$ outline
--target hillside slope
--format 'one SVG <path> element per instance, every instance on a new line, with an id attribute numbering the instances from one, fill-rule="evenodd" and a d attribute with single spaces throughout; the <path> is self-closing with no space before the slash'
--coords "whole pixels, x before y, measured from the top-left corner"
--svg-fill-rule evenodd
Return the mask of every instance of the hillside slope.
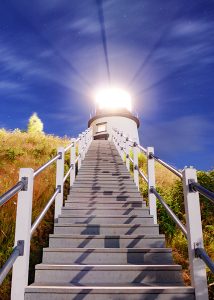
<path id="1" fill-rule="evenodd" d="M 56 155 L 56 150 L 58 146 L 65 146 L 69 144 L 69 140 L 65 138 L 64 139 L 50 135 L 22 133 L 20 131 L 8 132 L 4 130 L 0 130 L 0 195 L 13 186 L 18 180 L 20 167 L 26 167 L 36 169 L 46 162 L 51 158 Z M 4 206 L 0 208 L 0 266 L 4 263 L 11 252 L 14 242 L 15 219 L 17 195 L 11 199 Z M 52 164 L 35 179 L 33 203 L 33 220 L 37 217 L 54 191 L 55 185 L 55 164 Z M 53 224 L 53 209 L 50 209 L 46 216 L 34 234 L 31 244 L 31 253 L 30 270 L 32 270 L 35 264 L 40 261 L 42 248 L 47 245 L 48 239 L 48 235 L 52 228 Z M 6 300 L 10 299 L 10 287 L 11 275 L 8 275 L 0 289 L 0 300 Z M 34 272 L 30 272 L 30 281 L 32 281 Z"/>
<path id="2" fill-rule="evenodd" d="M 64 146 L 69 144 L 69 140 L 49 135 L 22 133 L 20 131 L 8 132 L 4 130 L 0 130 L 0 195 L 17 183 L 19 168 L 24 167 L 29 167 L 36 169 L 47 161 L 56 154 L 56 150 L 58 146 Z M 190 284 L 190 280 L 188 267 L 187 244 L 186 240 L 180 231 L 171 220 L 158 202 L 158 214 L 161 233 L 165 233 L 167 238 L 168 246 L 173 248 L 174 258 L 177 263 L 183 265 L 183 276 L 187 284 Z M 177 180 L 177 177 L 160 165 L 156 163 L 156 181 L 158 190 L 179 218 L 185 224 L 185 217 L 182 187 L 180 180 Z M 16 196 L 7 203 L 7 204 L 0 208 L 0 266 L 4 263 L 12 249 L 14 241 L 14 236 L 16 205 Z M 47 201 L 53 192 L 55 187 L 55 165 L 52 165 L 36 178 L 35 182 L 33 206 L 33 220 L 38 216 Z M 32 283 L 34 274 L 33 269 L 35 264 L 41 261 L 42 248 L 48 245 L 48 235 L 51 231 L 53 226 L 53 209 L 50 209 L 46 216 L 34 234 L 31 244 L 30 277 Z M 202 220 L 204 233 L 205 247 L 209 255 L 214 259 L 214 238 L 213 234 L 214 224 L 214 207 L 208 200 L 201 197 Z M 214 171 L 208 172 L 198 172 L 199 182 L 209 189 L 214 191 Z M 10 299 L 10 285 L 11 275 L 8 275 L 0 290 L 0 300 L 6 300 Z M 214 294 L 212 290 L 214 278 L 208 271 L 208 282 L 210 286 L 210 299 L 214 298 Z M 146 158 L 140 153 L 139 161 L 140 167 L 146 173 Z M 141 180 L 140 189 L 145 199 L 147 200 L 147 188 L 144 182 Z M 68 156 L 66 159 L 68 169 Z"/>

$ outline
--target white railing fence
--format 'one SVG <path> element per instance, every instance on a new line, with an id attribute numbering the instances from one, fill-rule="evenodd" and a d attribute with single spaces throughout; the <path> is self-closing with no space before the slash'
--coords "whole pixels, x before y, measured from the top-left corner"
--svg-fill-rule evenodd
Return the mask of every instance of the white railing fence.
<path id="1" fill-rule="evenodd" d="M 7 192 L 0 197 L 0 207 L 12 198 L 14 195 L 18 193 L 17 207 L 15 231 L 15 245 L 12 253 L 1 269 L 0 272 L 0 285 L 8 273 L 11 269 L 13 267 L 12 277 L 11 300 L 24 300 L 24 292 L 28 282 L 29 261 L 30 253 L 30 241 L 33 234 L 48 210 L 55 201 L 55 220 L 57 220 L 63 205 L 63 190 L 65 181 L 70 177 L 70 188 L 73 184 L 75 179 L 75 175 L 81 164 L 93 139 L 92 130 L 87 128 L 77 139 L 72 139 L 70 144 L 66 148 L 60 147 L 58 148 L 57 155 L 45 164 L 35 171 L 30 168 L 24 168 L 20 169 L 19 178 L 19 182 Z M 56 189 L 43 210 L 32 225 L 32 214 L 32 204 L 33 198 L 34 178 L 49 166 L 56 162 Z M 70 167 L 67 173 L 65 175 L 65 153 L 70 150 Z M 76 158 L 76 146 L 78 149 L 78 154 Z"/>
<path id="2" fill-rule="evenodd" d="M 214 202 L 214 193 L 205 188 L 197 183 L 197 174 L 194 168 L 186 168 L 181 172 L 154 155 L 154 148 L 152 147 L 145 148 L 130 139 L 122 132 L 116 129 L 113 129 L 112 135 L 114 143 L 120 155 L 125 162 L 128 170 L 130 171 L 130 161 L 133 165 L 134 181 L 139 190 L 139 176 L 143 178 L 148 187 L 148 197 L 150 213 L 154 218 L 154 222 L 157 223 L 157 212 L 156 199 L 158 199 L 168 214 L 174 221 L 186 237 L 188 241 L 188 251 L 191 276 L 191 283 L 195 290 L 195 294 L 196 300 L 208 300 L 208 294 L 206 270 L 206 264 L 214 274 L 214 264 L 206 253 L 203 246 L 203 237 L 201 219 L 201 215 L 199 199 L 199 192 L 213 202 Z M 157 161 L 180 178 L 183 182 L 183 188 L 185 209 L 186 221 L 186 226 L 181 222 L 164 200 L 162 196 L 158 193 L 155 187 L 155 161 Z M 147 177 L 139 167 L 139 161 L 138 157 L 139 151 L 145 154 L 147 161 Z M 131 151 L 133 154 L 133 159 L 129 156 Z"/>

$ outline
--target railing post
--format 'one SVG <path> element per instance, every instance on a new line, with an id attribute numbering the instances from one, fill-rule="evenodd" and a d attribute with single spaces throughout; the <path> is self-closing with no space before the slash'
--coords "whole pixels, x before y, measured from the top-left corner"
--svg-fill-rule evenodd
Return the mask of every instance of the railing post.
<path id="1" fill-rule="evenodd" d="M 155 162 L 153 156 L 150 154 L 154 154 L 154 148 L 152 147 L 147 147 L 147 163 L 148 181 L 148 194 L 149 204 L 150 214 L 153 215 L 155 225 L 156 223 L 157 225 L 157 211 L 156 196 L 151 192 L 151 188 L 154 187 L 155 189 Z"/>
<path id="2" fill-rule="evenodd" d="M 81 143 L 82 147 L 81 160 L 83 161 L 85 157 L 85 134 L 83 131 L 82 136 Z"/>
<path id="3" fill-rule="evenodd" d="M 78 162 L 78 171 L 81 167 L 82 161 L 82 136 L 80 133 L 79 137 L 78 148 L 78 153 L 79 157 Z"/>
<path id="4" fill-rule="evenodd" d="M 30 258 L 30 236 L 31 226 L 32 210 L 33 188 L 33 175 L 34 171 L 30 168 L 21 168 L 20 171 L 19 180 L 24 180 L 26 184 L 24 189 L 18 193 L 17 208 L 16 223 L 15 236 L 15 246 L 18 241 L 23 241 L 24 245 L 24 251 L 23 256 L 19 256 L 16 260 L 13 266 L 12 279 L 11 296 L 11 300 L 24 300 L 24 295 L 25 289 L 28 284 L 29 256 Z"/>
<path id="5" fill-rule="evenodd" d="M 195 300 L 208 300 L 207 278 L 205 265 L 203 261 L 195 255 L 195 250 L 198 246 L 203 248 L 203 237 L 201 219 L 200 206 L 199 197 L 199 193 L 191 190 L 189 187 L 190 182 L 193 181 L 197 182 L 197 174 L 195 169 L 191 168 L 185 168 L 182 173 L 183 175 L 183 184 L 184 198 L 186 219 L 186 223 L 188 242 L 188 250 L 190 267 L 191 277 L 191 283 L 195 290 Z"/>
<path id="6" fill-rule="evenodd" d="M 124 151 L 123 153 L 124 145 L 123 134 L 124 133 L 120 132 L 119 137 L 119 147 L 121 159 L 124 160 Z"/>
<path id="7" fill-rule="evenodd" d="M 59 157 L 57 161 L 56 172 L 56 188 L 58 187 L 60 188 L 60 192 L 57 195 L 55 201 L 55 220 L 57 220 L 59 215 L 61 214 L 61 209 L 63 205 L 63 191 L 64 183 L 63 185 L 64 173 L 64 156 L 65 152 L 63 147 L 59 147 L 58 150 L 58 154 L 60 154 L 60 159 Z"/>
<path id="8" fill-rule="evenodd" d="M 73 144 L 70 151 L 70 166 L 73 166 L 70 172 L 70 188 L 71 188 L 75 180 L 76 168 L 76 163 L 75 165 L 76 157 L 76 139 L 74 138 L 72 139 L 71 140 L 71 141 Z"/>
<path id="9" fill-rule="evenodd" d="M 126 161 L 126 166 L 128 171 L 130 171 L 130 146 L 128 138 L 129 137 L 125 138 L 125 147 Z"/>
<path id="10" fill-rule="evenodd" d="M 133 144 L 133 158 L 134 166 L 133 164 L 134 177 L 134 181 L 139 191 L 139 176 L 138 161 L 138 152 L 139 152 L 137 147 L 137 143 L 135 141 Z"/>

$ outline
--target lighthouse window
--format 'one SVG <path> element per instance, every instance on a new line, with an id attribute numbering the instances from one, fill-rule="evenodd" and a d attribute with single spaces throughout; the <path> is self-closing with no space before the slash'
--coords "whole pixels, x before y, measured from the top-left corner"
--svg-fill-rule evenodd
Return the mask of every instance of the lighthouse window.
<path id="1" fill-rule="evenodd" d="M 106 131 L 106 123 L 101 123 L 97 124 L 97 133 L 104 132 Z"/>

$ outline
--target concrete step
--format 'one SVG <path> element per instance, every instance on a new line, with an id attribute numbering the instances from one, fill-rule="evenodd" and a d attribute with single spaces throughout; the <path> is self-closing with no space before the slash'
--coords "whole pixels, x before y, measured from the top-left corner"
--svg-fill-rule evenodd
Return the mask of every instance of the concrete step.
<path id="1" fill-rule="evenodd" d="M 135 234 L 129 235 L 86 235 L 64 234 L 50 234 L 49 237 L 49 247 L 53 248 L 57 248 L 61 247 L 66 248 L 160 248 L 165 247 L 165 236 L 160 234 L 159 235 L 149 234 L 145 235 L 141 234 L 139 235 Z"/>
<path id="2" fill-rule="evenodd" d="M 137 234 L 159 234 L 159 225 L 153 225 L 155 224 L 150 225 L 132 224 L 100 224 L 68 224 L 62 223 L 64 224 L 55 223 L 54 229 L 54 233 L 59 234 L 74 234 L 95 235 L 103 234 L 112 235 L 118 235 L 122 234 L 126 235 Z"/>
<path id="3" fill-rule="evenodd" d="M 148 216 L 149 214 L 149 210 L 150 209 L 142 207 L 144 208 L 117 208 L 109 206 L 108 208 L 85 208 L 73 209 L 69 207 L 63 207 L 62 210 L 62 215 L 67 214 L 65 215 L 73 214 L 77 216 L 89 216 L 93 215 L 98 216 L 102 216 L 109 215 L 114 216 L 118 215 L 125 216 L 129 216 L 136 215 L 140 217 Z"/>
<path id="4" fill-rule="evenodd" d="M 133 183 L 133 185 L 128 187 L 127 186 L 119 187 L 108 187 L 110 188 L 104 187 L 93 186 L 91 187 L 75 187 L 73 186 L 70 190 L 70 194 L 75 193 L 90 193 L 94 192 L 105 193 L 113 193 L 111 192 L 118 193 L 138 193 L 140 198 L 140 195 L 138 191 L 136 185 L 135 187 Z"/>
<path id="5" fill-rule="evenodd" d="M 88 192 L 83 192 L 85 191 L 79 192 L 73 192 L 71 191 L 67 198 L 69 199 L 76 198 L 81 198 L 85 197 L 88 198 L 95 197 L 95 196 L 100 198 L 101 197 L 105 198 L 112 197 L 125 197 L 130 199 L 131 198 L 139 198 L 140 196 L 139 192 L 113 192 L 109 190 L 105 190 L 107 191 L 101 192 L 95 191 L 90 193 Z"/>
<path id="6" fill-rule="evenodd" d="M 25 296 L 25 300 L 82 300 L 126 300 L 195 300 L 194 289 L 190 287 L 182 287 L 172 286 L 168 287 L 164 286 L 153 286 L 151 287 L 133 284 L 126 285 L 121 286 L 117 285 L 115 286 L 99 285 L 101 286 L 92 285 L 82 286 L 69 284 L 61 286 L 56 286 L 55 283 L 49 283 L 49 285 L 44 286 L 41 284 L 34 284 L 26 288 Z"/>
<path id="7" fill-rule="evenodd" d="M 144 265 L 169 264 L 173 264 L 172 255 L 171 249 L 165 248 L 141 248 L 137 249 L 129 248 L 131 249 L 124 248 L 120 249 L 114 248 L 87 248 L 83 249 L 77 248 L 43 248 L 43 258 L 42 262 L 46 264 L 81 264 L 88 265 L 86 264 L 107 265 L 118 265 L 131 264 Z"/>
<path id="8" fill-rule="evenodd" d="M 40 264 L 35 266 L 35 283 L 40 282 L 47 284 L 51 282 L 55 282 L 57 284 L 71 283 L 86 284 L 104 284 L 102 283 L 109 284 L 113 283 L 122 284 L 134 283 L 153 284 L 159 285 L 164 284 L 175 284 L 183 286 L 181 275 L 181 267 L 178 265 L 89 265 L 85 266 L 79 265 L 74 265 Z"/>
<path id="9" fill-rule="evenodd" d="M 116 204 L 121 204 L 134 205 L 142 207 L 142 206 L 146 205 L 146 203 L 140 196 L 139 198 L 135 197 L 134 196 L 133 200 L 129 199 L 126 198 L 128 197 L 105 197 L 107 198 L 101 197 L 95 197 L 97 198 L 92 197 L 88 198 L 84 197 L 81 198 L 77 197 L 69 197 L 66 201 L 65 199 L 65 204 L 79 203 L 81 204 L 85 203 L 88 204 L 92 203 L 109 204 L 107 205 Z"/>
<path id="10" fill-rule="evenodd" d="M 110 182 L 105 181 L 101 182 L 91 181 L 89 182 L 85 180 L 86 181 L 75 181 L 75 184 L 74 182 L 73 187 L 78 188 L 87 188 L 94 187 L 105 188 L 109 188 L 132 187 L 134 186 L 136 189 L 136 187 L 133 181 L 120 182 L 111 180 Z"/>
<path id="11" fill-rule="evenodd" d="M 115 170 L 106 171 L 102 170 L 104 171 L 90 170 L 81 170 L 81 168 L 78 172 L 78 175 L 81 176 L 91 176 L 93 178 L 95 176 L 102 176 L 100 177 L 105 176 L 130 176 L 130 174 L 129 173 L 125 171 L 121 171 Z"/>
<path id="12" fill-rule="evenodd" d="M 65 201 L 65 207 L 76 208 L 82 208 L 82 206 L 86 208 L 107 208 L 110 206 L 117 208 L 132 208 L 136 207 L 140 208 L 142 207 L 146 207 L 146 206 L 145 202 L 139 201 L 123 201 L 109 200 L 105 201 L 101 200 L 97 201 L 97 198 L 95 201 L 94 199 L 85 201 L 81 200 L 76 201 L 76 198 L 75 201 Z"/>
<path id="13" fill-rule="evenodd" d="M 94 177 L 87 175 L 84 174 L 80 176 L 79 173 L 76 178 L 75 182 L 82 181 L 88 180 L 86 181 L 91 182 L 95 182 L 104 181 L 108 180 L 109 182 L 112 181 L 119 182 L 123 182 L 125 183 L 126 181 L 133 182 L 133 180 L 131 176 L 129 175 L 118 175 L 112 174 L 114 175 L 105 174 L 101 174 L 98 176 L 92 176 Z"/>
<path id="14" fill-rule="evenodd" d="M 107 167 L 109 168 L 105 167 L 94 168 L 86 167 L 81 167 L 79 173 L 81 172 L 82 173 L 88 173 L 92 174 L 101 173 L 106 174 L 110 173 L 111 175 L 112 171 L 114 173 L 121 173 L 125 174 L 130 175 L 130 174 L 125 167 L 119 167 L 121 168 L 115 167 L 111 166 L 113 167 Z"/>
<path id="15" fill-rule="evenodd" d="M 152 216 L 144 217 L 132 216 L 128 217 L 114 216 L 115 217 L 109 216 L 95 217 L 91 216 L 87 217 L 71 216 L 60 215 L 58 219 L 58 224 L 101 224 L 99 225 L 108 224 L 135 224 L 135 223 L 143 225 L 153 225 L 154 223 L 153 218 Z"/>

